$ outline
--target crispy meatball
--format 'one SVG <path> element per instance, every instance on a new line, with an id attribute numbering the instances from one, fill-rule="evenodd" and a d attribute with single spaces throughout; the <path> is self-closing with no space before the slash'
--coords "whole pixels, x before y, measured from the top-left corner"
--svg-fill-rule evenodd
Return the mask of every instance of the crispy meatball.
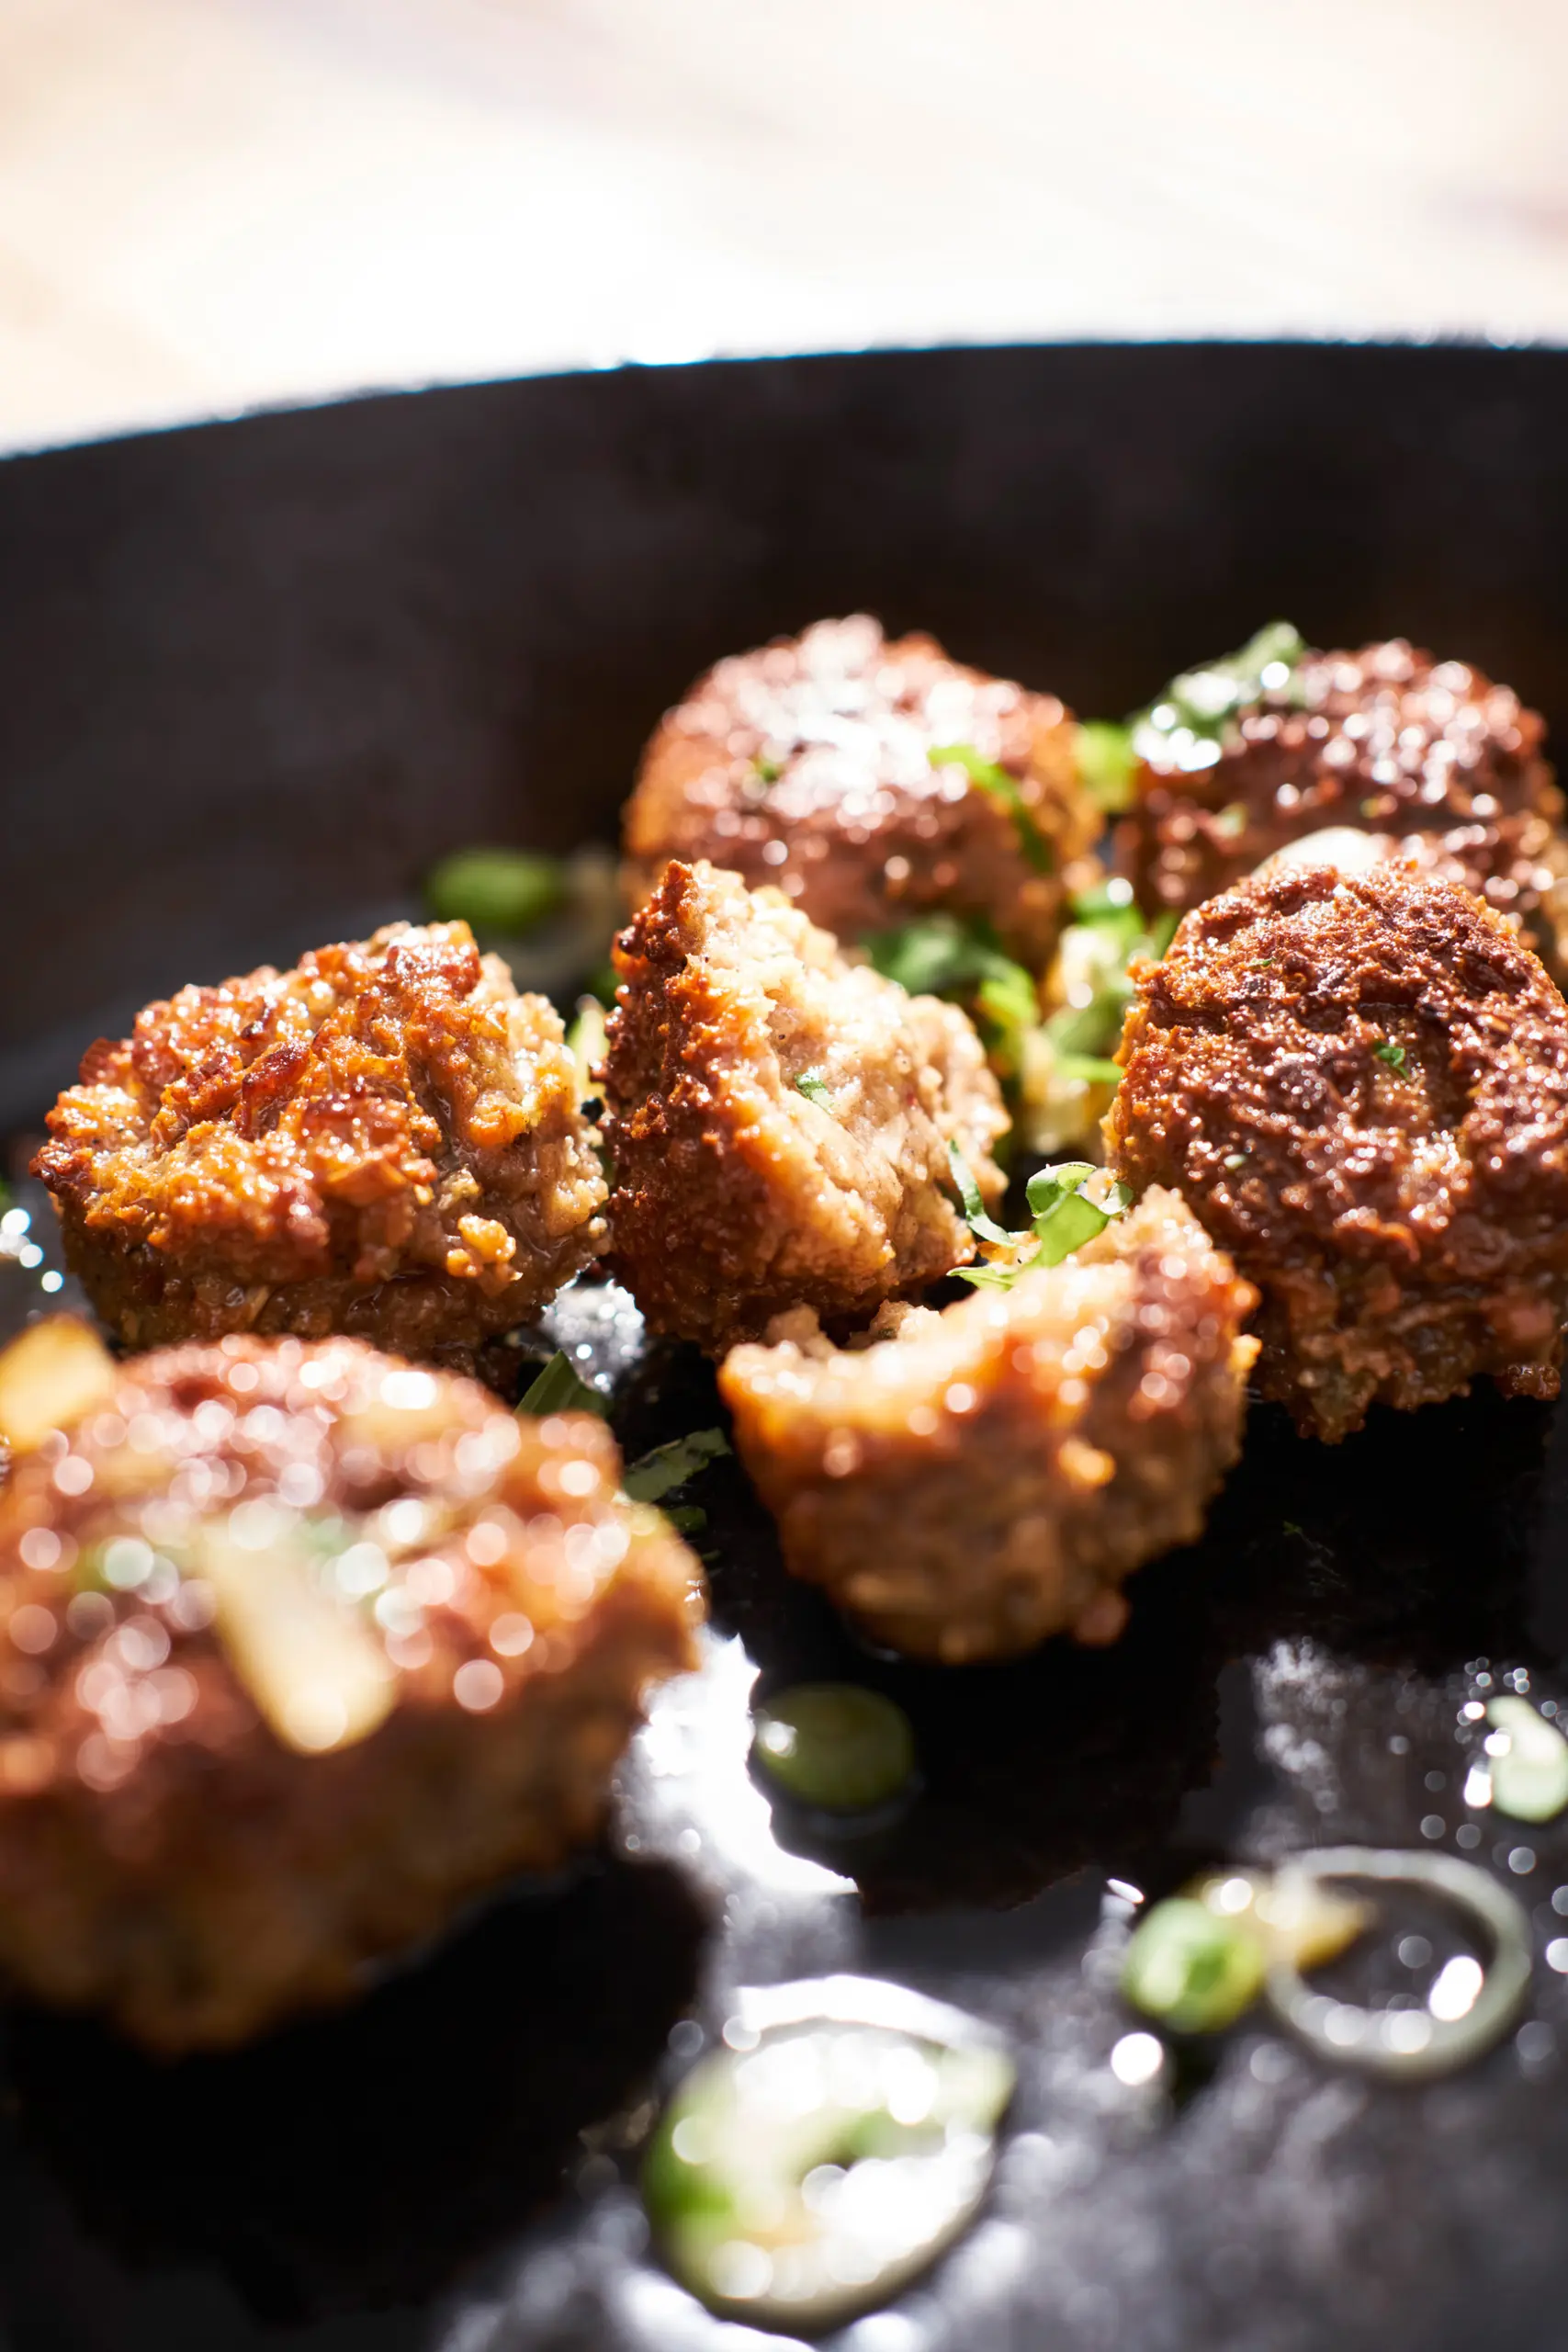
<path id="1" fill-rule="evenodd" d="M 955 1204 L 949 1147 L 954 1141 L 991 1201 L 1003 1188 L 989 1152 L 1007 1125 L 998 1090 L 967 1017 L 934 998 L 910 996 L 867 967 L 846 964 L 833 941 L 773 889 L 749 891 L 734 874 L 674 863 L 615 948 L 622 985 L 608 1026 L 605 1137 L 615 1176 L 609 1211 L 612 1261 L 654 1329 L 696 1340 L 714 1352 L 764 1328 L 773 1314 L 804 1303 L 829 1320 L 868 1319 L 885 1298 L 927 1284 L 974 1256 L 974 1240 Z"/>
<path id="2" fill-rule="evenodd" d="M 69 1263 L 117 1338 L 134 1348 L 243 1329 L 317 1337 L 344 1329 L 401 1352 L 462 1363 L 484 1339 L 525 1322 L 596 1253 L 605 1187 L 558 1015 L 543 997 L 517 995 L 500 959 L 479 956 L 466 923 L 389 927 L 368 942 L 321 948 L 282 975 L 270 968 L 147 1007 L 129 1040 L 97 1042 L 83 1058 L 81 1082 L 60 1098 L 34 1168 L 56 1195 Z"/>
<path id="3" fill-rule="evenodd" d="M 894 1335 L 861 1351 L 835 1351 L 810 1338 L 802 1317 L 785 1318 L 773 1344 L 736 1348 L 719 1374 L 742 1461 L 778 1523 L 786 1566 L 827 1592 L 878 1640 L 909 1654 L 952 1663 L 1018 1653 L 1063 1630 L 1091 1645 L 1114 1641 L 1128 1615 L 1120 1585 L 1137 1566 L 1201 1532 L 1204 1508 L 1239 1449 L 1246 1374 L 1256 1348 L 1239 1330 L 1256 1297 L 1175 1195 L 1157 1191 L 1055 1268 L 1024 1272 L 1010 1290 L 986 1289 L 943 1311 L 897 1308 L 883 1323 Z"/>
<path id="4" fill-rule="evenodd" d="M 1462 1391 L 1483 1373 L 1514 1392 L 1555 1395 L 1562 1325 L 1568 1307 L 1568 1008 L 1538 960 L 1501 918 L 1457 886 L 1384 865 L 1356 875 L 1322 865 L 1283 868 L 1238 885 L 1184 919 L 1163 962 L 1141 966 L 1119 1053 L 1125 1071 L 1105 1126 L 1111 1167 L 1134 1186 L 1178 1186 L 1214 1238 L 1261 1292 L 1259 1383 L 1309 1432 L 1335 1441 L 1359 1426 L 1374 1399 L 1408 1409 Z"/>
<path id="5" fill-rule="evenodd" d="M 517 1870 L 551 1868 L 599 1826 L 612 1769 L 638 1719 L 644 1686 L 691 1665 L 697 1566 L 661 1519 L 624 1500 L 614 1441 L 592 1415 L 519 1421 L 474 1382 L 404 1365 L 351 1340 L 262 1341 L 239 1335 L 131 1359 L 96 1410 L 18 1455 L 0 1504 L 0 1962 L 28 1992 L 57 2005 L 104 2011 L 137 2040 L 165 2052 L 239 2042 L 292 2011 L 345 1998 L 377 1956 L 406 1950 L 443 1928 L 467 1900 Z"/>
<path id="6" fill-rule="evenodd" d="M 1350 651 L 1304 652 L 1300 662 L 1275 663 L 1278 678 L 1206 739 L 1179 728 L 1138 727 L 1134 740 L 1141 756 L 1133 810 L 1117 830 L 1117 861 L 1146 907 L 1188 910 L 1244 876 L 1280 845 L 1324 827 L 1349 825 L 1391 837 L 1427 871 L 1464 885 L 1520 926 L 1561 972 L 1568 959 L 1568 850 L 1559 831 L 1564 805 L 1542 751 L 1544 721 L 1512 692 L 1462 662 L 1442 662 L 1398 639 Z"/>
<path id="7" fill-rule="evenodd" d="M 624 823 L 628 887 L 636 903 L 650 891 L 668 859 L 703 859 L 784 889 L 815 922 L 852 942 L 936 908 L 990 922 L 1009 950 L 1038 971 L 1045 964 L 1062 917 L 1065 871 L 1094 844 L 1101 821 L 1077 775 L 1075 724 L 1061 701 L 953 662 L 931 637 L 887 640 L 874 619 L 857 615 L 719 662 L 663 720 L 649 744 Z M 962 746 L 971 763 L 932 758 Z"/>

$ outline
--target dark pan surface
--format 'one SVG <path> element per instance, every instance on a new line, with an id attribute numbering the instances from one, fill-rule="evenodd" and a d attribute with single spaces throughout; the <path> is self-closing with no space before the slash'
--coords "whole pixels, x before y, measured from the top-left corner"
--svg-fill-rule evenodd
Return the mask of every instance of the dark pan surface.
<path id="1" fill-rule="evenodd" d="M 1144 1571 L 1122 1644 L 950 1677 L 869 1658 L 787 1580 L 733 1464 L 708 1474 L 716 1637 L 705 1676 L 664 1702 L 629 1762 L 613 1844 L 558 1884 L 514 1893 L 344 2018 L 306 2025 L 241 2058 L 159 2070 L 87 2028 L 15 2012 L 5 2021 L 0 2109 L 0 2341 L 26 2352 L 739 2352 L 769 2340 L 708 2321 L 645 2256 L 631 2183 L 649 2093 L 693 2053 L 731 1985 L 850 1966 L 896 1976 L 994 2017 L 1018 2038 L 1021 2084 L 992 2201 L 972 2238 L 892 2312 L 841 2335 L 842 2352 L 1416 2352 L 1568 2337 L 1568 1826 L 1513 1831 L 1464 1806 L 1464 1703 L 1521 1669 L 1537 1694 L 1568 1700 L 1568 1420 L 1486 1395 L 1315 1449 L 1263 1410 L 1201 1546 Z M 660 710 L 709 659 L 821 614 L 866 606 L 1097 713 L 1123 709 L 1175 668 L 1281 613 L 1326 643 L 1401 631 L 1503 675 L 1568 734 L 1568 354 L 1196 346 L 890 355 L 605 375 L 381 400 L 54 455 L 0 466 L 0 753 L 9 898 L 0 944 L 0 1128 L 28 1128 L 89 1036 L 185 978 L 213 978 L 410 910 L 433 856 L 473 838 L 566 844 L 610 830 L 640 740 Z M 1529 2021 L 1482 2066 L 1427 2091 L 1371 2090 L 1258 2029 L 1187 2064 L 1170 2101 L 1121 2085 L 1107 2060 L 1126 2022 L 1108 1979 L 1107 1876 L 1160 1894 L 1206 1860 L 1346 1840 L 1453 1849 L 1458 1834 L 1533 1910 L 1539 1959 Z M 904 1824 L 856 1846 L 768 1811 L 744 1769 L 751 1669 L 768 1683 L 845 1671 L 894 1691 L 917 1724 L 926 1791 Z M 716 1417 L 708 1373 L 680 1353 L 625 1367 L 615 1419 L 633 1450 Z M 0 1318 L 37 1305 L 36 1276 L 0 1268 Z"/>

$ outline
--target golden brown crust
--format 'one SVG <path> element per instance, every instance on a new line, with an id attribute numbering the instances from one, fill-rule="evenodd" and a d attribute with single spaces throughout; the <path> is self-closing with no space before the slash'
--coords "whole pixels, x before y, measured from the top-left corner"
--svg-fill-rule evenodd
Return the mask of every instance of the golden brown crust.
<path id="1" fill-rule="evenodd" d="M 1462 1391 L 1480 1374 L 1532 1395 L 1554 1395 L 1568 1288 L 1568 1008 L 1537 959 L 1499 917 L 1455 886 L 1383 865 L 1357 876 L 1309 867 L 1243 883 L 1184 919 L 1164 961 L 1140 969 L 1119 1053 L 1125 1073 L 1105 1127 L 1111 1164 L 1133 1186 L 1177 1185 L 1214 1238 L 1261 1291 L 1259 1385 L 1291 1408 L 1302 1430 L 1334 1441 L 1359 1426 L 1374 1399 L 1408 1408 Z"/>
<path id="2" fill-rule="evenodd" d="M 733 1351 L 719 1374 L 742 1460 L 778 1523 L 787 1566 L 820 1586 L 880 1642 L 948 1663 L 1018 1653 L 1063 1630 L 1093 1644 L 1115 1639 L 1128 1613 L 1119 1585 L 1137 1566 L 1201 1532 L 1204 1507 L 1239 1450 L 1246 1373 L 1255 1348 L 1239 1329 L 1257 1298 L 1177 1198 L 1157 1192 L 1055 1269 L 1028 1272 L 1007 1292 L 987 1289 L 941 1313 L 904 1312 L 883 1342 L 859 1351 L 835 1351 L 800 1339 Z"/>
<path id="3" fill-rule="evenodd" d="M 624 823 L 629 895 L 634 906 L 650 892 L 668 859 L 706 859 L 756 885 L 779 886 L 813 922 L 852 942 L 937 907 L 992 922 L 1009 950 L 1043 969 L 1062 919 L 1065 869 L 1093 847 L 1101 821 L 1077 777 L 1075 724 L 1060 701 L 953 662 L 925 635 L 888 641 L 874 620 L 858 615 L 717 663 L 665 718 L 648 746 Z M 931 764 L 931 750 L 961 743 L 1012 776 L 1053 870 L 1036 871 L 1014 816 L 955 764 Z"/>
<path id="4" fill-rule="evenodd" d="M 1443 662 L 1398 639 L 1309 656 L 1290 686 L 1264 695 L 1228 729 L 1219 760 L 1204 769 L 1184 769 L 1176 752 L 1150 749 L 1138 773 L 1134 808 L 1117 829 L 1117 860 L 1146 907 L 1190 910 L 1244 876 L 1281 845 L 1324 828 L 1348 824 L 1386 836 L 1427 873 L 1465 886 L 1520 927 L 1559 972 L 1568 968 L 1568 854 L 1561 831 L 1563 801 L 1543 752 L 1544 721 L 1512 692 L 1465 662 Z"/>
<path id="5" fill-rule="evenodd" d="M 737 876 L 674 864 L 615 948 L 622 985 L 608 1026 L 605 1138 L 615 1176 L 610 1206 L 611 1260 L 654 1329 L 694 1340 L 714 1351 L 763 1329 L 773 1315 L 804 1303 L 829 1320 L 868 1318 L 884 1298 L 926 1284 L 974 1256 L 974 1241 L 957 1209 L 947 1146 L 955 1140 L 991 1200 L 1003 1189 L 990 1149 L 1007 1124 L 998 1087 L 966 1016 L 932 998 L 911 998 L 867 967 L 847 965 L 831 940 L 771 889 L 749 892 Z M 798 1090 L 802 1077 L 826 1089 L 826 1103 Z"/>
<path id="6" fill-rule="evenodd" d="M 692 1665 L 697 1566 L 662 1521 L 620 1498 L 615 1442 L 592 1416 L 518 1421 L 473 1382 L 406 1368 L 347 1339 L 313 1345 L 236 1337 L 140 1357 L 126 1366 L 111 1408 L 18 1459 L 0 1503 L 0 1963 L 39 1997 L 105 2011 L 136 2038 L 164 2051 L 236 2042 L 295 2009 L 341 2000 L 359 1986 L 367 1961 L 436 1933 L 467 1899 L 518 1869 L 550 1868 L 598 1826 L 613 1766 L 637 1720 L 644 1685 Z M 378 1645 L 393 1675 L 389 1711 L 368 1736 L 327 1753 L 299 1753 L 268 1727 L 200 1572 L 202 1528 L 249 1505 L 276 1514 L 281 1544 L 307 1541 L 326 1592 Z"/>
<path id="7" fill-rule="evenodd" d="M 60 1097 L 35 1168 L 57 1197 L 69 1261 L 113 1332 L 131 1348 L 243 1329 L 318 1336 L 344 1329 L 414 1356 L 464 1351 L 527 1319 L 596 1253 L 604 1186 L 558 1016 L 544 998 L 517 995 L 498 958 L 480 958 L 466 923 L 385 929 L 367 943 L 322 947 L 281 975 L 267 967 L 214 988 L 188 988 L 141 1013 L 130 1040 L 97 1042 L 83 1058 L 81 1083 Z"/>

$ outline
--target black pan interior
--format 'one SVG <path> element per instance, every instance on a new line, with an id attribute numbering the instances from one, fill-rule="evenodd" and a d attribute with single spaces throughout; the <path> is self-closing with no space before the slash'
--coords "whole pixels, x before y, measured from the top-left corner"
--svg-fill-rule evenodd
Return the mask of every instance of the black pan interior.
<path id="1" fill-rule="evenodd" d="M 0 2110 L 0 2314 L 16 2352 L 243 2352 L 275 2343 L 307 2352 L 741 2349 L 675 2293 L 640 2251 L 629 2180 L 647 2095 L 733 1984 L 848 1964 L 897 1975 L 993 2015 L 1019 2037 L 1022 2086 L 989 2214 L 965 2249 L 843 2352 L 1051 2346 L 1145 2352 L 1441 2352 L 1522 2328 L 1551 2343 L 1568 2281 L 1562 1978 L 1550 1964 L 1568 1831 L 1478 1845 L 1536 1913 L 1538 1999 L 1521 2035 L 1464 2077 L 1425 2092 L 1372 2091 L 1255 2033 L 1184 2065 L 1176 2099 L 1154 2105 L 1120 2086 L 1105 2062 L 1124 2023 L 1095 1958 L 1107 1874 L 1160 1893 L 1205 1858 L 1314 1839 L 1450 1845 L 1465 1824 L 1458 1709 L 1508 1671 L 1568 1699 L 1568 1444 L 1554 1411 L 1480 1396 L 1322 1451 L 1263 1412 L 1201 1546 L 1145 1570 L 1119 1648 L 946 1677 L 866 1657 L 809 1597 L 788 1587 L 737 1474 L 710 1474 L 717 1657 L 687 1723 L 634 1757 L 615 1845 L 556 1887 L 520 1890 L 347 2018 L 302 2027 L 243 2059 L 160 2071 L 87 2028 L 12 2014 Z M 608 838 L 642 736 L 687 680 L 716 654 L 858 605 L 1100 714 L 1126 709 L 1176 667 L 1282 613 L 1321 643 L 1398 633 L 1478 662 L 1568 726 L 1568 354 L 1462 349 L 1196 346 L 936 352 L 638 370 L 381 399 L 16 460 L 0 469 L 0 758 L 10 898 L 0 942 L 0 1131 L 26 1132 L 91 1035 L 184 979 L 214 978 L 413 909 L 421 871 L 460 842 Z M 927 1789 L 908 1821 L 852 1851 L 781 1814 L 761 1859 L 742 1753 L 747 1660 L 770 1682 L 834 1670 L 885 1683 L 916 1719 Z M 680 1355 L 631 1368 L 616 1417 L 634 1447 L 715 1417 L 707 1374 Z"/>

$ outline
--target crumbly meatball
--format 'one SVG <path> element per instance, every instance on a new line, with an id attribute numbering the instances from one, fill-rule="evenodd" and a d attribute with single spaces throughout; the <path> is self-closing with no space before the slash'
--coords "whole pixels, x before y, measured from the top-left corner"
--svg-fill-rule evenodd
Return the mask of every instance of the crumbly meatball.
<path id="1" fill-rule="evenodd" d="M 1500 918 L 1459 887 L 1386 865 L 1357 874 L 1322 865 L 1282 868 L 1239 885 L 1184 919 L 1163 962 L 1140 967 L 1119 1054 L 1125 1071 L 1105 1126 L 1111 1167 L 1134 1186 L 1178 1186 L 1210 1232 L 1261 1292 L 1259 1385 L 1289 1408 L 1303 1431 L 1335 1441 L 1359 1426 L 1374 1399 L 1408 1409 L 1462 1391 L 1482 1373 L 1513 1392 L 1553 1396 L 1568 1291 L 1568 1008 L 1536 957 Z"/>
<path id="2" fill-rule="evenodd" d="M 926 635 L 887 641 L 875 620 L 858 615 L 719 662 L 663 720 L 649 744 L 624 823 L 629 891 L 640 903 L 670 859 L 705 858 L 756 885 L 772 882 L 838 938 L 854 942 L 937 907 L 993 923 L 1005 946 L 1036 970 L 1043 968 L 1062 918 L 1065 871 L 1093 846 L 1102 821 L 1077 775 L 1076 726 L 1062 702 L 955 663 Z M 963 764 L 931 756 L 955 745 L 1002 772 L 987 787 Z"/>
<path id="3" fill-rule="evenodd" d="M 1426 871 L 1464 885 L 1523 929 L 1560 971 L 1568 967 L 1568 852 L 1560 830 L 1564 804 L 1542 750 L 1545 722 L 1510 690 L 1463 662 L 1441 662 L 1397 639 L 1359 650 L 1309 653 L 1220 728 L 1213 742 L 1141 727 L 1134 737 L 1141 756 L 1133 810 L 1117 830 L 1117 860 L 1145 907 L 1188 910 L 1243 876 L 1284 843 L 1325 827 L 1349 825 L 1391 837 Z"/>
<path id="4" fill-rule="evenodd" d="M 608 1024 L 605 1139 L 614 1168 L 610 1259 L 654 1329 L 695 1340 L 714 1352 L 761 1330 L 773 1314 L 805 1304 L 830 1321 L 869 1317 L 885 1298 L 924 1285 L 974 1257 L 974 1240 L 956 1206 L 949 1146 L 955 1141 L 987 1198 L 999 1199 L 1004 1182 L 989 1153 L 1008 1124 L 998 1087 L 967 1017 L 934 998 L 911 997 L 867 967 L 846 964 L 832 940 L 773 889 L 749 890 L 734 874 L 675 863 L 615 946 L 618 1001 Z"/>
<path id="5" fill-rule="evenodd" d="M 322 947 L 282 975 L 270 968 L 147 1007 L 127 1041 L 98 1041 L 48 1119 L 52 1136 L 34 1163 L 60 1206 L 68 1261 L 116 1337 L 134 1348 L 243 1329 L 316 1337 L 344 1330 L 400 1352 L 461 1363 L 484 1339 L 525 1322 L 596 1253 L 605 1187 L 558 1017 L 545 998 L 516 994 L 502 961 L 479 956 L 467 924 L 384 929 L 367 943 Z"/>
<path id="6" fill-rule="evenodd" d="M 645 1685 L 690 1666 L 699 1569 L 662 1520 L 620 1495 L 615 1442 L 592 1415 L 519 1420 L 474 1382 L 396 1363 L 351 1340 L 262 1341 L 238 1335 L 131 1359 L 97 1410 L 18 1455 L 0 1504 L 0 1963 L 28 1992 L 56 2005 L 103 2011 L 141 2041 L 165 2052 L 236 2043 L 291 2012 L 347 1997 L 375 1957 L 410 1948 L 444 1927 L 465 1901 L 517 1870 L 550 1868 L 598 1827 L 612 1769 L 638 1719 Z"/>
<path id="7" fill-rule="evenodd" d="M 1239 1333 L 1256 1297 L 1176 1196 L 1157 1191 L 1056 1267 L 1025 1272 L 1010 1290 L 985 1289 L 940 1313 L 907 1312 L 863 1351 L 832 1350 L 804 1336 L 735 1349 L 719 1374 L 741 1459 L 778 1524 L 786 1566 L 818 1585 L 877 1639 L 908 1654 L 953 1663 L 1018 1653 L 1063 1630 L 1091 1645 L 1114 1641 L 1128 1615 L 1120 1584 L 1139 1565 L 1201 1532 L 1204 1508 L 1239 1450 L 1245 1377 L 1257 1344 Z"/>

